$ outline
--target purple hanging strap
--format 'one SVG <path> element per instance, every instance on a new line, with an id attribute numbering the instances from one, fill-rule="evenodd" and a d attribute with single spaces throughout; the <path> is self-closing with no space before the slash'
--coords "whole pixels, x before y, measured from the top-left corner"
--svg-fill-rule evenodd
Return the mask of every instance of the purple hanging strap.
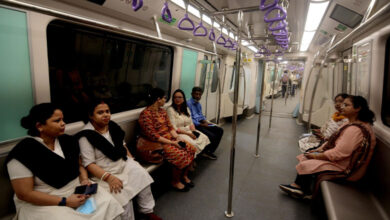
<path id="1" fill-rule="evenodd" d="M 288 39 L 288 35 L 278 35 L 273 37 L 275 38 L 273 39 L 280 40 L 284 40 Z"/>
<path id="2" fill-rule="evenodd" d="M 233 46 L 229 49 L 233 50 L 237 50 L 238 46 L 238 42 L 236 40 L 233 44 Z"/>
<path id="3" fill-rule="evenodd" d="M 172 16 L 170 10 L 168 6 L 168 2 L 165 2 L 164 5 L 163 9 L 162 7 L 161 15 L 162 19 L 167 22 L 170 23 L 172 22 Z"/>
<path id="4" fill-rule="evenodd" d="M 180 20 L 178 24 L 178 28 L 181 30 L 192 30 L 190 31 L 194 30 L 195 26 L 192 20 L 189 17 L 187 12 L 181 20 Z M 192 27 L 182 27 L 182 23 L 186 21 L 189 22 L 191 26 Z"/>
<path id="5" fill-rule="evenodd" d="M 272 33 L 275 37 L 276 36 L 288 35 L 288 32 L 286 28 L 284 28 L 276 31 L 272 31 Z"/>
<path id="6" fill-rule="evenodd" d="M 280 0 L 274 0 L 274 2 L 269 4 L 270 5 L 265 5 L 266 0 L 261 0 L 260 7 L 259 5 L 260 10 L 264 11 L 270 8 L 275 6 L 279 1 Z"/>
<path id="7" fill-rule="evenodd" d="M 268 30 L 271 31 L 275 31 L 280 30 L 286 28 L 287 24 L 285 21 L 286 20 L 280 20 L 282 21 L 277 21 L 277 25 L 274 27 L 272 27 L 274 23 L 275 22 L 270 22 L 268 25 Z"/>
<path id="8" fill-rule="evenodd" d="M 287 17 L 287 14 L 285 10 L 281 7 L 277 5 L 271 8 L 266 12 L 264 16 L 264 20 L 266 23 L 278 21 L 283 20 Z M 273 11 L 275 10 L 279 10 L 280 11 L 282 15 L 281 16 L 279 15 L 275 17 L 271 18 L 268 18 L 268 15 Z"/>
<path id="9" fill-rule="evenodd" d="M 217 44 L 221 45 L 225 45 L 226 43 L 226 39 L 223 37 L 222 32 L 217 39 L 217 41 L 216 39 Z"/>
<path id="10" fill-rule="evenodd" d="M 208 31 L 204 25 L 203 27 L 202 20 L 197 27 L 193 30 L 193 35 L 196 36 L 207 36 L 208 32 Z M 204 30 L 203 31 L 203 33 L 200 33 L 196 32 L 200 29 Z"/>
<path id="11" fill-rule="evenodd" d="M 214 41 L 215 41 L 215 35 L 213 27 L 210 31 L 209 36 L 209 40 Z"/>
<path id="12" fill-rule="evenodd" d="M 232 48 L 234 46 L 233 43 L 230 38 L 228 38 L 225 43 L 224 46 L 226 48 Z"/>
<path id="13" fill-rule="evenodd" d="M 134 11 L 138 11 L 143 5 L 143 0 L 133 0 L 132 3 L 132 7 Z"/>

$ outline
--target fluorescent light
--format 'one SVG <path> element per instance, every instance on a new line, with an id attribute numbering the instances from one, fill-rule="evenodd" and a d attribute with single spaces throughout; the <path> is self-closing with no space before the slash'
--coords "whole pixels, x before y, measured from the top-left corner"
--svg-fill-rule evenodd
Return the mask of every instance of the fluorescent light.
<path id="1" fill-rule="evenodd" d="M 213 25 L 216 29 L 220 30 L 220 24 L 214 21 L 213 24 Z"/>
<path id="2" fill-rule="evenodd" d="M 253 46 L 251 46 L 247 47 L 255 53 L 259 52 L 258 51 L 258 49 L 257 48 Z"/>
<path id="3" fill-rule="evenodd" d="M 183 0 L 171 0 L 172 2 L 184 9 L 185 9 L 185 4 Z"/>
<path id="4" fill-rule="evenodd" d="M 212 23 L 211 18 L 203 14 L 202 16 L 202 20 L 206 22 L 207 24 L 211 25 Z"/>
<path id="5" fill-rule="evenodd" d="M 318 26 L 319 26 L 322 19 L 329 3 L 329 1 L 325 2 L 320 2 L 322 3 L 312 2 L 310 3 L 305 26 L 305 31 L 313 31 L 317 30 Z"/>
<path id="6" fill-rule="evenodd" d="M 233 39 L 235 38 L 235 35 L 231 32 L 230 31 L 229 37 Z"/>
<path id="7" fill-rule="evenodd" d="M 282 60 L 283 58 L 282 57 L 278 57 L 277 60 Z"/>
<path id="8" fill-rule="evenodd" d="M 200 18 L 200 14 L 199 10 L 194 7 L 193 6 L 189 4 L 188 7 L 188 11 L 192 14 L 199 18 Z"/>
<path id="9" fill-rule="evenodd" d="M 315 31 L 305 31 L 303 34 L 301 41 L 300 50 L 300 51 L 304 52 L 305 50 L 306 52 L 315 34 Z"/>
<path id="10" fill-rule="evenodd" d="M 245 46 L 249 45 L 249 42 L 244 40 L 242 40 L 241 43 L 244 47 Z"/>
<path id="11" fill-rule="evenodd" d="M 228 32 L 226 28 L 222 28 L 222 32 L 227 35 L 228 35 Z"/>

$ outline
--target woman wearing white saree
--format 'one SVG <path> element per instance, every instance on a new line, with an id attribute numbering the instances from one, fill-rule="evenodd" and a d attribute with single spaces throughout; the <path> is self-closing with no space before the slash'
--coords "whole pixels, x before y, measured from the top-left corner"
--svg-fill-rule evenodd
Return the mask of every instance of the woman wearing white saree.
<path id="1" fill-rule="evenodd" d="M 196 154 L 199 154 L 210 142 L 209 138 L 204 134 L 196 129 L 191 117 L 191 111 L 188 109 L 184 92 L 178 88 L 173 94 L 173 98 L 172 105 L 167 109 L 167 113 L 173 127 L 179 136 L 192 145 L 197 148 Z"/>
<path id="2" fill-rule="evenodd" d="M 138 211 L 147 219 L 154 220 L 161 220 L 161 218 L 154 214 L 153 210 L 155 203 L 150 187 L 150 185 L 153 181 L 149 174 L 139 163 L 135 161 L 125 145 L 124 140 L 125 133 L 115 122 L 110 121 L 111 117 L 109 106 L 105 103 L 101 101 L 95 101 L 90 104 L 88 111 L 89 122 L 84 127 L 82 131 L 77 134 L 79 140 L 82 162 L 89 172 L 93 175 L 92 180 L 96 181 L 104 188 L 111 192 L 114 198 L 122 205 L 125 210 L 121 217 L 123 219 L 134 219 L 132 199 L 136 198 L 139 207 Z"/>
<path id="3" fill-rule="evenodd" d="M 93 219 L 114 219 L 119 216 L 123 211 L 121 206 L 108 192 L 101 188 L 98 188 L 97 193 L 90 197 L 96 202 L 96 210 L 89 214 L 81 213 L 74 209 L 79 207 L 85 203 L 89 196 L 78 194 L 74 194 L 76 186 L 90 184 L 86 170 L 79 163 L 79 147 L 76 139 L 68 135 L 64 135 L 65 125 L 62 112 L 51 103 L 44 103 L 35 106 L 31 109 L 29 115 L 22 119 L 21 123 L 24 128 L 28 129 L 28 134 L 33 137 L 26 138 L 16 145 L 9 154 L 6 161 L 8 171 L 15 194 L 14 200 L 16 207 L 16 214 L 15 219 L 28 220 L 55 219 L 70 219 L 74 220 Z"/>

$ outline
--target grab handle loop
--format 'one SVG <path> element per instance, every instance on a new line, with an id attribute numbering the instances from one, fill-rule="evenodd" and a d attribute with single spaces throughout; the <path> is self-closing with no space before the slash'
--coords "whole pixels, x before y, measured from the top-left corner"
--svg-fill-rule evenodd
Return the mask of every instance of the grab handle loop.
<path id="1" fill-rule="evenodd" d="M 164 7 L 162 8 L 161 15 L 162 19 L 167 22 L 170 23 L 172 22 L 172 16 L 170 10 L 168 6 L 168 2 L 167 1 L 164 3 Z"/>
<path id="2" fill-rule="evenodd" d="M 212 28 L 209 33 L 209 40 L 214 41 L 215 41 L 216 36 L 215 38 L 215 36 L 214 29 Z"/>
<path id="3" fill-rule="evenodd" d="M 272 22 L 268 24 L 268 30 L 271 31 L 275 31 L 280 30 L 286 28 L 287 24 L 284 20 L 280 20 L 282 21 L 276 21 L 278 22 L 276 26 L 274 27 L 272 27 L 274 23 L 275 22 Z"/>
<path id="4" fill-rule="evenodd" d="M 274 0 L 274 2 L 268 5 L 265 5 L 266 0 L 261 0 L 260 7 L 259 5 L 260 10 L 264 11 L 270 8 L 275 6 L 278 2 L 280 0 Z"/>
<path id="5" fill-rule="evenodd" d="M 192 20 L 189 18 L 188 13 L 186 13 L 183 18 L 179 21 L 178 26 L 179 29 L 182 30 L 192 30 L 190 31 L 194 30 L 195 26 Z M 190 27 L 186 27 L 182 26 L 183 22 L 184 22 L 186 21 L 192 26 Z"/>
<path id="6" fill-rule="evenodd" d="M 223 37 L 222 32 L 221 33 L 217 39 L 217 41 L 216 39 L 217 44 L 221 45 L 225 45 L 226 43 L 226 39 Z"/>
<path id="7" fill-rule="evenodd" d="M 230 38 L 228 38 L 225 43 L 224 46 L 226 48 L 232 48 L 233 47 L 233 43 Z"/>
<path id="8" fill-rule="evenodd" d="M 132 3 L 132 8 L 134 11 L 138 11 L 143 5 L 143 0 L 133 0 Z"/>
<path id="9" fill-rule="evenodd" d="M 288 35 L 278 35 L 274 36 L 274 39 L 277 40 L 286 40 L 287 39 L 288 41 Z"/>
<path id="10" fill-rule="evenodd" d="M 233 47 L 232 45 L 231 50 L 237 50 L 238 44 L 238 43 L 236 40 L 233 44 Z"/>
<path id="11" fill-rule="evenodd" d="M 287 14 L 285 10 L 281 7 L 277 5 L 271 8 L 265 13 L 264 17 L 264 21 L 267 23 L 283 20 L 287 17 Z M 283 15 L 277 15 L 277 16 L 272 18 L 268 18 L 268 15 L 273 11 L 275 10 L 279 10 L 279 12 Z"/>
<path id="12" fill-rule="evenodd" d="M 193 35 L 196 36 L 207 36 L 208 32 L 208 31 L 205 26 L 204 27 L 202 22 L 201 20 L 199 24 L 193 31 Z M 202 32 L 198 33 L 198 30 L 201 29 L 203 30 L 203 34 Z"/>
<path id="13" fill-rule="evenodd" d="M 280 29 L 276 31 L 272 31 L 272 33 L 274 36 L 278 36 L 287 35 L 288 34 L 288 30 L 287 32 L 286 28 L 281 28 L 283 29 Z"/>

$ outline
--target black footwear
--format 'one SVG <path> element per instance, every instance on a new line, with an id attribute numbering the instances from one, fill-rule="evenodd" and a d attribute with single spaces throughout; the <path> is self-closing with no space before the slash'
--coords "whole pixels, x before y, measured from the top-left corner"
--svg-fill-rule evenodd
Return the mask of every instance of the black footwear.
<path id="1" fill-rule="evenodd" d="M 188 187 L 191 188 L 192 188 L 196 185 L 192 182 L 194 181 L 191 181 L 188 183 L 184 181 L 183 180 L 183 184 Z"/>
<path id="2" fill-rule="evenodd" d="M 304 195 L 303 191 L 299 188 L 289 185 L 283 184 L 282 184 L 280 185 L 279 186 L 279 187 L 282 191 L 287 193 L 289 195 L 295 198 L 303 198 L 304 196 Z"/>
<path id="3" fill-rule="evenodd" d="M 180 189 L 176 187 L 172 186 L 171 185 L 172 189 L 174 189 L 175 191 L 182 192 L 188 192 L 189 191 L 189 187 L 185 184 L 184 183 L 185 187 L 181 189 Z"/>
<path id="4" fill-rule="evenodd" d="M 205 152 L 201 154 L 202 157 L 212 160 L 216 160 L 217 158 L 218 157 L 214 154 L 210 152 Z"/>

